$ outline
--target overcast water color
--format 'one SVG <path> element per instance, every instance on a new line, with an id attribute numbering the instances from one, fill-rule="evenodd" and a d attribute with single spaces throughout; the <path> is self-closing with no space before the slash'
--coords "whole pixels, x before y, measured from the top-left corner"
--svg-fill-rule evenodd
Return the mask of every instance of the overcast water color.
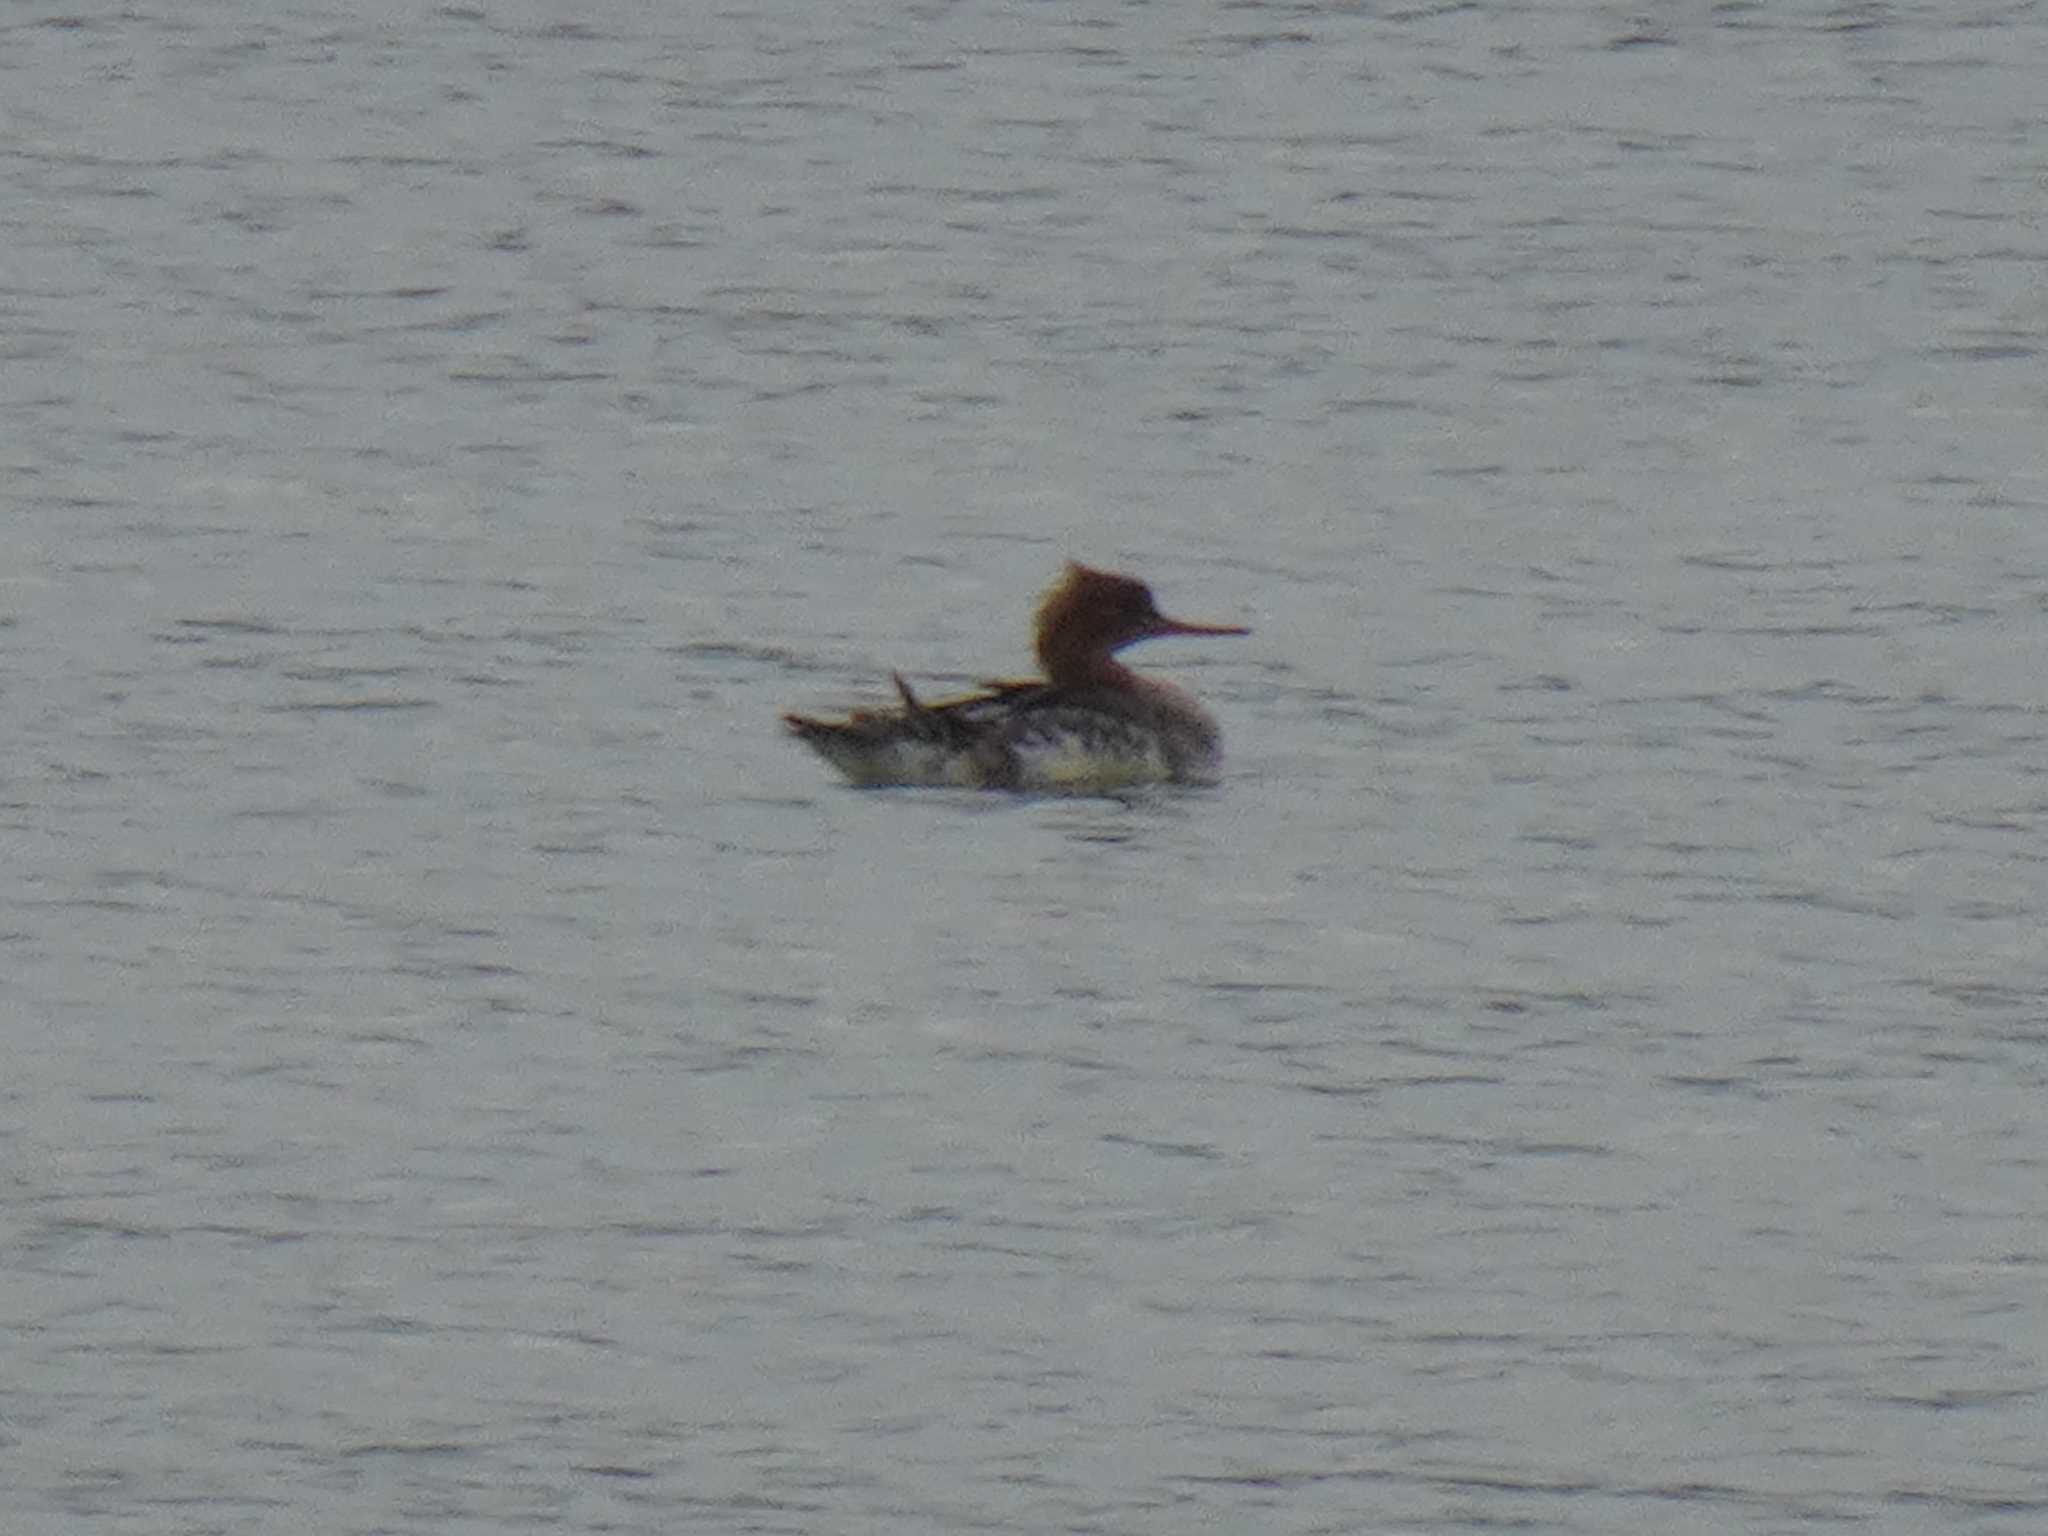
<path id="1" fill-rule="evenodd" d="M 1138 3 L 144 4 L 12 6 L 0 23 L 0 1042 L 0 1479 L 9 1533 L 1013 1533 L 1862 1532 L 2029 1536 L 2048 1528 L 2048 717 L 2048 16 L 2038 4 Z M 1254 632 L 1131 652 L 1217 715 L 1227 754 L 1217 786 L 1101 799 L 854 790 L 782 733 L 782 710 L 830 713 L 1025 669 L 1033 600 L 1069 557 L 1145 578 L 1167 609 Z"/>

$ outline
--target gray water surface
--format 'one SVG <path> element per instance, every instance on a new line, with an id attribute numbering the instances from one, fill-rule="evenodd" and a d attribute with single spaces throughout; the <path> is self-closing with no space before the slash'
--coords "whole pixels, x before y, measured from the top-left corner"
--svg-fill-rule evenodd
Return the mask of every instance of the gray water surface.
<path id="1" fill-rule="evenodd" d="M 18 7 L 0 26 L 0 474 L 12 554 L 0 571 L 1 1482 L 9 1532 L 1548 1532 L 2037 1532 L 2048 1525 L 2048 986 L 2044 654 L 2048 647 L 2048 16 L 2039 5 L 1155 4 L 242 6 Z M 885 700 L 892 667 L 935 689 L 1024 667 L 1030 603 L 1068 556 L 1144 575 L 1168 610 L 1256 632 L 1135 652 L 1216 711 L 1230 756 L 1215 790 L 1071 801 L 849 791 L 779 731 L 775 714 Z"/>

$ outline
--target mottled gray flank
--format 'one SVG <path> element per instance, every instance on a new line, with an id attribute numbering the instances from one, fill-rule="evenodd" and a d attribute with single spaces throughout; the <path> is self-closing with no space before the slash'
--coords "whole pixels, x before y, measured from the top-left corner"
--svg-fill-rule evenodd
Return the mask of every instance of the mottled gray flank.
<path id="1" fill-rule="evenodd" d="M 1153 3 L 21 4 L 0 16 L 0 1507 L 7 1535 L 711 1533 L 1966 1533 L 2048 1529 L 2048 15 L 2038 3 Z M 1224 782 L 1122 802 L 848 790 L 776 720 L 1021 670 L 1030 602 L 1067 556 L 1142 574 L 1182 613 L 1252 624 L 1250 640 L 1149 648 L 1223 723 Z"/>

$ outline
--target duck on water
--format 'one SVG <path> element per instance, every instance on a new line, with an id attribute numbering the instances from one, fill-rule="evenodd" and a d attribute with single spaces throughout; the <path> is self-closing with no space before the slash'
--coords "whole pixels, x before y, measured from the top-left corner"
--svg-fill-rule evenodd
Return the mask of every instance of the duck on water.
<path id="1" fill-rule="evenodd" d="M 1188 693 L 1164 681 L 1139 675 L 1116 659 L 1116 653 L 1138 641 L 1176 635 L 1245 635 L 1242 626 L 1187 623 L 1162 615 L 1144 582 L 1070 562 L 1040 603 L 1035 624 L 1035 650 L 1044 680 L 1000 681 L 975 694 L 930 703 L 917 697 L 899 673 L 893 676 L 901 707 L 857 711 L 837 721 L 786 713 L 787 727 L 855 784 L 865 786 L 943 786 L 1040 791 L 1092 792 L 1158 782 L 1213 783 L 1220 763 L 1220 734 L 1214 721 Z"/>

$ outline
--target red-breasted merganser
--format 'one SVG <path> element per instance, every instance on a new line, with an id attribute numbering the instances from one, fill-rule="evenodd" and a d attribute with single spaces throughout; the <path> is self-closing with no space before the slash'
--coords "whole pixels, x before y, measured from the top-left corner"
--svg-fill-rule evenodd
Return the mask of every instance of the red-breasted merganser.
<path id="1" fill-rule="evenodd" d="M 1061 579 L 1046 593 L 1036 616 L 1035 651 L 1046 680 L 993 682 L 983 692 L 939 702 L 920 701 L 899 673 L 894 678 L 901 708 L 856 711 L 841 721 L 786 714 L 788 728 L 856 784 L 1096 792 L 1152 782 L 1213 782 L 1220 759 L 1220 734 L 1214 720 L 1187 694 L 1170 684 L 1138 675 L 1115 659 L 1116 652 L 1141 640 L 1174 635 L 1244 635 L 1242 626 L 1185 623 L 1160 614 L 1148 586 L 1134 579 L 1069 563 Z"/>

